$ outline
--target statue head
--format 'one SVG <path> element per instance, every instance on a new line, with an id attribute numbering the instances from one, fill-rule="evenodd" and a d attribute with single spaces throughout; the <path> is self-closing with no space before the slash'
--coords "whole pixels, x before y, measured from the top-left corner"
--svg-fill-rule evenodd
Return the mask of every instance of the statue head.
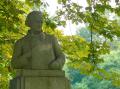
<path id="1" fill-rule="evenodd" d="M 31 28 L 32 29 L 37 30 L 41 30 L 42 26 L 42 12 L 40 11 L 34 11 L 30 12 L 27 16 L 25 23 L 25 25 Z"/>

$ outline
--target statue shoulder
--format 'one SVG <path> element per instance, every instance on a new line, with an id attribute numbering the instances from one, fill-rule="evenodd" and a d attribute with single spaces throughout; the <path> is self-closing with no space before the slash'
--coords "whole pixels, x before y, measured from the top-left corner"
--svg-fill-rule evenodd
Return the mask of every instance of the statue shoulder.
<path id="1" fill-rule="evenodd" d="M 52 40 L 56 38 L 54 35 L 46 33 L 44 33 L 47 38 Z"/>
<path id="2" fill-rule="evenodd" d="M 18 45 L 22 45 L 23 43 L 24 42 L 25 42 L 27 38 L 28 40 L 28 36 L 26 35 L 16 41 L 15 44 Z"/>

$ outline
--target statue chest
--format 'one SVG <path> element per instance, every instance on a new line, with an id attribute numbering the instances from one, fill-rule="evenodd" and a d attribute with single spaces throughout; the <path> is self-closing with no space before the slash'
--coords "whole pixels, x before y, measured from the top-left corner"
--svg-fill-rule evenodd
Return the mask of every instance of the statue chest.
<path id="1" fill-rule="evenodd" d="M 44 40 L 32 38 L 31 40 L 25 42 L 24 46 L 22 47 L 24 47 L 23 50 L 24 53 L 30 51 L 31 51 L 31 56 L 32 64 L 32 68 L 37 69 L 47 69 L 48 68 L 48 64 L 55 59 L 53 47 L 52 42 L 48 39 L 44 39 Z"/>
<path id="2" fill-rule="evenodd" d="M 25 53 L 32 50 L 37 52 L 41 52 L 48 51 L 53 49 L 52 45 L 52 41 L 50 39 L 46 39 L 34 38 L 31 38 L 24 40 L 22 48 L 23 49 L 23 53 Z"/>

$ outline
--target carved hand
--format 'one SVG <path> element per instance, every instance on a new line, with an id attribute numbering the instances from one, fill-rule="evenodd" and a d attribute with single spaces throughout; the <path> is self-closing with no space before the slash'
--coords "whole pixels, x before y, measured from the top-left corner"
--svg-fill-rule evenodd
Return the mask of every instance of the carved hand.
<path id="1" fill-rule="evenodd" d="M 32 58 L 31 57 L 31 52 L 28 52 L 23 55 L 23 56 L 28 59 Z"/>
<path id="2" fill-rule="evenodd" d="M 51 69 L 62 69 L 60 67 L 60 63 L 57 61 L 52 61 L 49 65 L 48 67 Z"/>

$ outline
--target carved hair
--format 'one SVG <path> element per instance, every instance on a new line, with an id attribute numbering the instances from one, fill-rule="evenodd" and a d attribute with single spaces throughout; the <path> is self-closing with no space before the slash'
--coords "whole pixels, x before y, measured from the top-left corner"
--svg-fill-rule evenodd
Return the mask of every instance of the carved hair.
<path id="1" fill-rule="evenodd" d="M 40 11 L 34 11 L 30 12 L 27 16 L 25 23 L 26 26 L 30 27 L 31 23 L 33 19 L 30 18 L 33 18 L 38 15 L 40 16 L 41 20 L 41 25 L 42 23 L 42 12 Z"/>

